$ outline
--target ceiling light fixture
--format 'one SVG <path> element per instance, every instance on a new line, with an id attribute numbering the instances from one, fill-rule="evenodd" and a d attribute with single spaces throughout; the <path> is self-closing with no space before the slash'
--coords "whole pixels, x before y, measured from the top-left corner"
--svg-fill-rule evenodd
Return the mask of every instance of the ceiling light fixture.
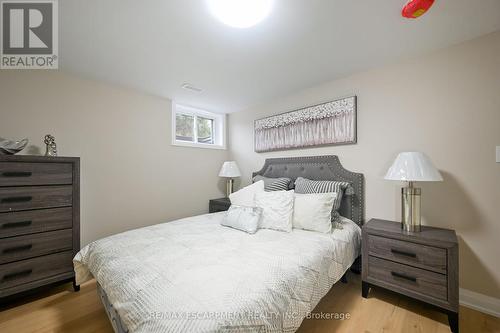
<path id="1" fill-rule="evenodd" d="M 266 18 L 270 13 L 273 6 L 274 0 L 207 0 L 208 5 L 212 14 L 223 23 L 232 27 L 239 28 L 248 28 L 257 24 Z"/>

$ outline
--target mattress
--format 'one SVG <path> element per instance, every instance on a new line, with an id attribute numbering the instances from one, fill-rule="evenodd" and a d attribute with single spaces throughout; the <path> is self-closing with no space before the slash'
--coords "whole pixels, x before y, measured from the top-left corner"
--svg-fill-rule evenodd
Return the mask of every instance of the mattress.
<path id="1" fill-rule="evenodd" d="M 74 258 L 77 285 L 93 278 L 97 280 L 102 298 L 116 332 L 295 332 L 305 316 L 317 305 L 319 301 L 341 277 L 359 255 L 361 235 L 360 228 L 350 220 L 343 219 L 330 235 L 295 229 L 290 233 L 262 229 L 253 235 L 219 225 L 224 213 L 216 213 L 187 218 L 119 234 L 96 241 L 83 248 Z"/>

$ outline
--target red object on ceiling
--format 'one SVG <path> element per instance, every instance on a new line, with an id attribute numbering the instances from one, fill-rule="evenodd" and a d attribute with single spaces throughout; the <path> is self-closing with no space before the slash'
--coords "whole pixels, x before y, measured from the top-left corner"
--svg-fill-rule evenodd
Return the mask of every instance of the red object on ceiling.
<path id="1" fill-rule="evenodd" d="M 419 17 L 426 13 L 433 4 L 435 0 L 410 0 L 403 8 L 402 12 L 402 16 L 408 18 L 414 19 Z"/>

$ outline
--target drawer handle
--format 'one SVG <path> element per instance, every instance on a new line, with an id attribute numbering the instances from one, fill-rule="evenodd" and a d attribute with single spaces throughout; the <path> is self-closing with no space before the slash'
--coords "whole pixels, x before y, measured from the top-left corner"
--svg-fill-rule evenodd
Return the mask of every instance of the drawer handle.
<path id="1" fill-rule="evenodd" d="M 32 172 L 4 172 L 1 174 L 5 177 L 17 178 L 18 177 L 30 177 L 32 176 Z"/>
<path id="2" fill-rule="evenodd" d="M 4 198 L 0 201 L 3 203 L 16 203 L 27 202 L 32 201 L 32 196 L 23 196 L 21 197 L 12 197 Z"/>
<path id="3" fill-rule="evenodd" d="M 395 249 L 391 249 L 391 252 L 398 255 L 403 255 L 409 257 L 415 258 L 418 256 L 414 253 L 408 252 L 401 250 Z"/>
<path id="4" fill-rule="evenodd" d="M 16 279 L 24 277 L 29 275 L 32 273 L 32 269 L 29 269 L 9 274 L 3 276 L 2 281 L 7 281 Z"/>
<path id="5" fill-rule="evenodd" d="M 3 249 L 2 253 L 5 254 L 7 254 L 17 252 L 27 251 L 32 249 L 32 244 L 29 244 L 25 245 L 8 248 Z"/>
<path id="6" fill-rule="evenodd" d="M 395 272 L 391 272 L 391 275 L 394 277 L 401 278 L 412 282 L 416 282 L 417 280 L 417 278 L 403 274 Z"/>
<path id="7" fill-rule="evenodd" d="M 30 226 L 32 223 L 32 221 L 20 221 L 18 222 L 12 222 L 3 224 L 2 227 L 4 229 L 14 228 Z"/>

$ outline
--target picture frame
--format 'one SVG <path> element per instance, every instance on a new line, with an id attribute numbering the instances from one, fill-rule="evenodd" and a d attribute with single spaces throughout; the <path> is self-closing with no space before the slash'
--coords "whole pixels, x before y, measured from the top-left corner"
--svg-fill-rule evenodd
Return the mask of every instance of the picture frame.
<path id="1" fill-rule="evenodd" d="M 256 152 L 265 152 L 283 150 L 307 148 L 322 146 L 357 144 L 357 97 L 356 95 L 339 99 L 259 119 L 254 121 L 254 148 Z"/>

